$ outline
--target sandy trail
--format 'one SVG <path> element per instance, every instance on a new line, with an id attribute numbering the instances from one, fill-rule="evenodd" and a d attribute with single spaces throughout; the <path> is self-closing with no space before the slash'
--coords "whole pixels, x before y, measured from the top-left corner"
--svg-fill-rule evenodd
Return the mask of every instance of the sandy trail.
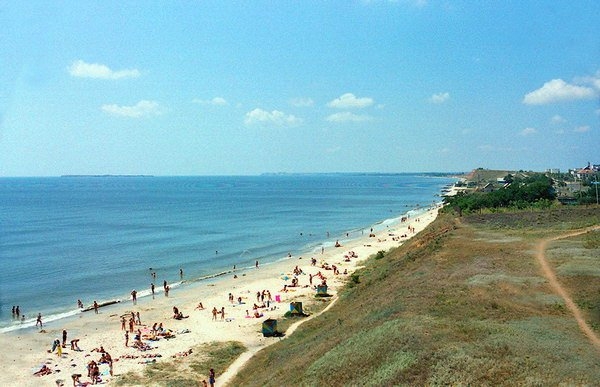
<path id="1" fill-rule="evenodd" d="M 220 385 L 228 385 L 231 380 L 256 353 L 265 347 L 263 346 L 252 348 L 240 355 L 218 379 Z M 316 317 L 327 311 L 335 304 L 339 297 L 335 296 L 328 306 L 318 313 L 299 320 L 286 329 L 286 336 L 291 335 L 299 326 L 299 325 Z"/>
<path id="2" fill-rule="evenodd" d="M 573 315 L 582 332 L 586 335 L 592 344 L 600 351 L 600 339 L 592 329 L 586 322 L 581 311 L 574 302 L 566 290 L 562 287 L 555 274 L 548 262 L 545 254 L 548 243 L 558 240 L 576 236 L 592 231 L 600 230 L 600 226 L 595 226 L 578 231 L 565 234 L 542 240 L 538 245 L 536 251 L 536 258 L 540 265 L 545 276 L 554 292 L 562 297 L 568 309 Z"/>

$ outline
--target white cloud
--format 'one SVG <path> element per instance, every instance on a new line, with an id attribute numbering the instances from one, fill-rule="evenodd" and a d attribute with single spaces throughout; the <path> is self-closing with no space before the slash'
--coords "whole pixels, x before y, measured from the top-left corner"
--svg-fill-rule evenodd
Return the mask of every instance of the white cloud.
<path id="1" fill-rule="evenodd" d="M 574 132 L 580 133 L 584 133 L 590 131 L 590 126 L 579 126 L 574 129 Z"/>
<path id="2" fill-rule="evenodd" d="M 597 95 L 593 89 L 588 87 L 569 84 L 561 79 L 554 79 L 548 82 L 547 82 L 539 89 L 533 91 L 525 95 L 523 102 L 524 104 L 537 105 L 547 104 L 556 102 L 573 100 L 594 98 Z"/>
<path id="3" fill-rule="evenodd" d="M 70 74 L 75 77 L 90 78 L 109 79 L 114 80 L 128 78 L 135 78 L 141 75 L 137 69 L 128 69 L 116 71 L 112 70 L 107 66 L 102 64 L 88 63 L 81 60 L 76 60 L 68 69 Z"/>
<path id="4" fill-rule="evenodd" d="M 155 101 L 141 100 L 136 105 L 130 106 L 119 106 L 115 104 L 105 105 L 102 106 L 102 110 L 107 113 L 112 115 L 128 117 L 133 118 L 139 118 L 147 116 L 156 115 L 161 113 L 159 104 Z"/>
<path id="5" fill-rule="evenodd" d="M 447 92 L 443 92 L 445 93 L 440 93 L 434 94 L 430 97 L 429 101 L 434 104 L 441 104 L 445 102 L 450 98 L 450 94 Z"/>
<path id="6" fill-rule="evenodd" d="M 204 105 L 225 106 L 228 105 L 228 104 L 227 100 L 221 97 L 215 97 L 209 100 L 195 99 L 192 100 L 193 103 Z"/>
<path id="7" fill-rule="evenodd" d="M 492 151 L 494 148 L 490 145 L 488 144 L 485 144 L 477 146 L 477 149 L 481 151 Z"/>
<path id="8" fill-rule="evenodd" d="M 343 109 L 358 108 L 362 108 L 367 107 L 373 105 L 374 101 L 372 98 L 367 97 L 357 98 L 354 94 L 350 93 L 346 93 L 331 101 L 326 105 L 329 107 Z"/>
<path id="9" fill-rule="evenodd" d="M 567 122 L 568 121 L 561 116 L 559 115 L 555 115 L 551 118 L 551 122 L 555 124 L 562 124 Z"/>
<path id="10" fill-rule="evenodd" d="M 532 135 L 537 133 L 537 131 L 536 129 L 531 127 L 528 127 L 524 129 L 520 132 L 520 135 L 525 136 L 527 136 Z"/>
<path id="11" fill-rule="evenodd" d="M 335 113 L 330 115 L 326 117 L 326 121 L 339 123 L 346 122 L 362 122 L 369 121 L 373 118 L 368 115 L 360 115 L 349 112 L 341 112 L 339 113 Z"/>
<path id="12" fill-rule="evenodd" d="M 248 125 L 255 124 L 270 124 L 278 126 L 296 126 L 302 123 L 301 119 L 292 115 L 285 114 L 285 113 L 280 111 L 274 110 L 270 112 L 257 108 L 247 113 L 246 113 L 244 122 Z"/>
<path id="13" fill-rule="evenodd" d="M 290 105 L 297 107 L 309 107 L 314 105 L 314 101 L 310 98 L 305 98 L 301 97 L 299 98 L 295 98 L 290 101 Z"/>

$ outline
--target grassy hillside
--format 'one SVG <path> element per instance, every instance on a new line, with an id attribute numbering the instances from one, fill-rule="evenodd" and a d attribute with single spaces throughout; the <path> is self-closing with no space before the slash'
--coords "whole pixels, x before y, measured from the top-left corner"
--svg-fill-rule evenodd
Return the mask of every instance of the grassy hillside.
<path id="1" fill-rule="evenodd" d="M 600 208 L 560 208 L 546 211 L 479 215 L 457 219 L 450 215 L 442 215 L 426 230 L 403 246 L 388 253 L 381 259 L 372 258 L 343 292 L 339 301 L 326 313 L 303 324 L 293 335 L 262 351 L 237 375 L 230 385 L 260 386 L 433 385 L 596 385 L 600 377 L 600 352 L 581 331 L 560 297 L 553 293 L 535 258 L 535 249 L 540 240 L 572 230 L 600 224 Z M 598 335 L 600 328 L 600 231 L 549 243 L 547 256 L 558 277 Z"/>

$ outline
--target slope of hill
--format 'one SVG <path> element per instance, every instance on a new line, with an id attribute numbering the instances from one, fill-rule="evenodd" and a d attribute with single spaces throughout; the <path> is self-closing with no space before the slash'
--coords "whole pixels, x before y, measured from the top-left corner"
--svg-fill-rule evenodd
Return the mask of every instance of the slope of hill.
<path id="1" fill-rule="evenodd" d="M 234 379 L 230 385 L 269 386 L 294 385 L 560 385 L 595 385 L 600 378 L 600 349 L 575 320 L 572 305 L 578 310 L 593 336 L 599 336 L 600 322 L 599 282 L 600 230 L 589 231 L 600 223 L 600 207 L 589 207 L 481 215 L 459 218 L 443 214 L 427 229 L 404 245 L 378 258 L 372 257 L 363 269 L 355 274 L 335 305 L 326 313 L 300 326 L 294 334 L 258 353 Z M 572 301 L 571 306 L 547 277 L 535 255 L 543 242 L 545 258 L 557 282 Z"/>

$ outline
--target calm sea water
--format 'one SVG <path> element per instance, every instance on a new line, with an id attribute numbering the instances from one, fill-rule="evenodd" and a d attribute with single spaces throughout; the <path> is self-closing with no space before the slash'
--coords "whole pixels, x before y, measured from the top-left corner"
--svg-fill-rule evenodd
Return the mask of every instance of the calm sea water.
<path id="1" fill-rule="evenodd" d="M 229 270 L 235 265 L 240 268 L 253 266 L 255 260 L 265 263 L 280 259 L 290 253 L 294 255 L 307 254 L 340 240 L 359 237 L 363 230 L 371 227 L 380 228 L 411 210 L 427 207 L 440 199 L 436 196 L 452 179 L 420 174 L 378 175 L 333 174 L 329 175 L 289 175 L 226 177 L 67 177 L 45 178 L 0 178 L 0 332 L 21 326 L 12 319 L 11 308 L 18 305 L 29 321 L 40 311 L 47 321 L 76 313 L 76 300 L 81 298 L 86 306 L 93 300 L 127 299 L 131 289 L 149 289 L 151 271 L 157 272 L 156 286 L 161 289 L 163 280 L 177 284 L 181 267 L 187 280 L 207 278 Z"/>

